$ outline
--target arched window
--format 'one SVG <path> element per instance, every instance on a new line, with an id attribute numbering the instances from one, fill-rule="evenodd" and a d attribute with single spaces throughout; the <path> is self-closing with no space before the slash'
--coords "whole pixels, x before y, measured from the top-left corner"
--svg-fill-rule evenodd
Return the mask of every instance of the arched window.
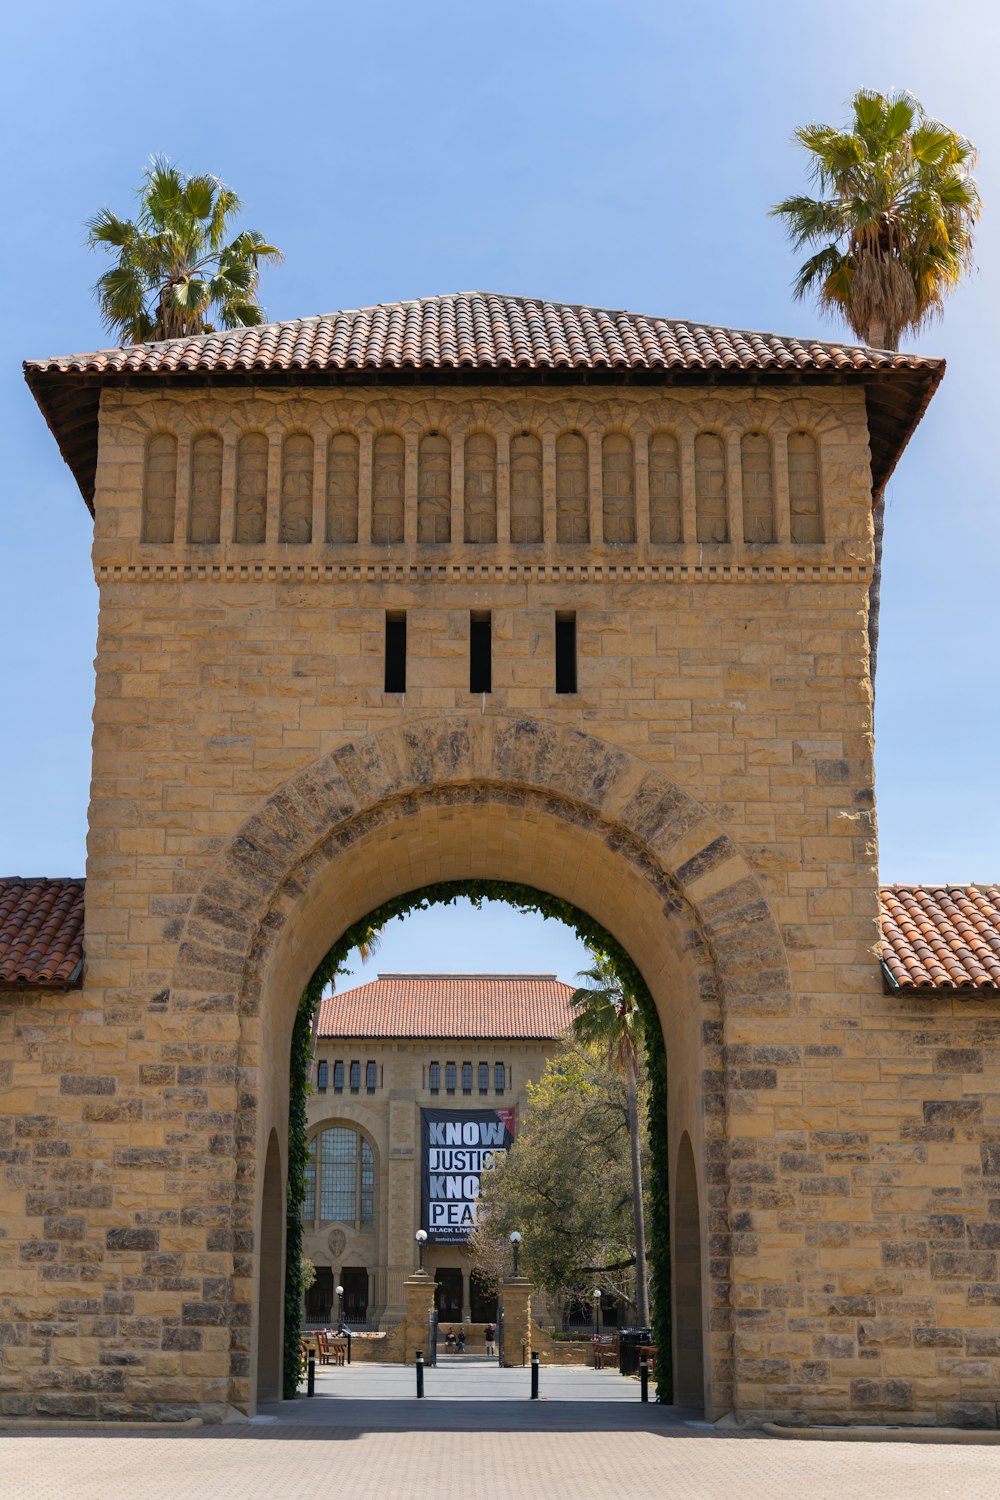
<path id="1" fill-rule="evenodd" d="M 250 432 L 241 437 L 237 451 L 237 468 L 234 539 L 237 543 L 260 544 L 265 541 L 266 529 L 269 447 L 266 435 L 260 432 Z"/>
<path id="2" fill-rule="evenodd" d="M 429 433 L 420 440 L 418 452 L 418 493 L 417 540 L 421 543 L 448 543 L 451 538 L 451 443 L 445 435 L 438 433 Z"/>
<path id="3" fill-rule="evenodd" d="M 680 543 L 682 534 L 681 479 L 679 446 L 676 437 L 671 433 L 660 431 L 653 434 L 649 444 L 649 496 L 650 542 L 660 544 Z"/>
<path id="4" fill-rule="evenodd" d="M 589 477 L 587 444 L 580 433 L 565 433 L 556 440 L 556 517 L 557 543 L 589 542 Z"/>
<path id="5" fill-rule="evenodd" d="M 743 513 L 743 541 L 752 544 L 770 543 L 774 540 L 773 487 L 770 441 L 765 434 L 758 432 L 744 434 L 741 443 L 742 499 Z"/>
<path id="6" fill-rule="evenodd" d="M 168 433 L 157 433 L 150 438 L 146 449 L 142 525 L 142 541 L 156 543 L 173 543 L 174 537 L 177 467 L 177 438 Z"/>
<path id="7" fill-rule="evenodd" d="M 603 538 L 606 543 L 617 544 L 635 542 L 635 510 L 632 442 L 628 437 L 620 433 L 611 433 L 604 437 L 602 445 L 603 525 Z"/>
<path id="8" fill-rule="evenodd" d="M 279 541 L 283 543 L 309 543 L 312 537 L 313 451 L 313 440 L 306 432 L 290 433 L 284 440 L 282 454 L 281 491 Z"/>
<path id="9" fill-rule="evenodd" d="M 464 487 L 465 509 L 464 542 L 474 544 L 495 543 L 497 539 L 496 467 L 496 442 L 489 433 L 472 433 L 465 442 Z"/>
<path id="10" fill-rule="evenodd" d="M 403 437 L 393 433 L 383 433 L 375 438 L 373 454 L 372 501 L 372 541 L 377 544 L 401 543 L 404 539 L 404 504 L 405 448 Z"/>
<path id="11" fill-rule="evenodd" d="M 223 443 L 218 434 L 206 433 L 194 440 L 191 451 L 189 529 L 189 541 L 193 543 L 218 543 L 220 538 Z"/>
<path id="12" fill-rule="evenodd" d="M 348 1126 L 334 1126 L 320 1131 L 310 1142 L 306 1167 L 303 1218 L 307 1223 L 335 1221 L 352 1224 L 359 1228 L 374 1224 L 375 1173 L 374 1154 L 370 1145 L 358 1131 Z"/>
<path id="13" fill-rule="evenodd" d="M 695 438 L 695 465 L 697 542 L 702 543 L 722 543 L 728 541 L 728 506 L 725 449 L 721 438 L 716 433 L 704 432 Z"/>
<path id="14" fill-rule="evenodd" d="M 510 541 L 515 544 L 536 543 L 543 541 L 543 496 L 542 447 L 540 439 L 531 433 L 525 432 L 510 438 Z"/>
<path id="15" fill-rule="evenodd" d="M 358 541 L 359 472 L 359 441 L 352 433 L 336 433 L 330 438 L 328 449 L 326 512 L 326 541 L 335 544 L 352 544 Z"/>
<path id="16" fill-rule="evenodd" d="M 814 543 L 823 541 L 823 524 L 818 457 L 815 439 L 807 432 L 796 432 L 789 435 L 787 444 L 791 537 L 792 543 Z"/>

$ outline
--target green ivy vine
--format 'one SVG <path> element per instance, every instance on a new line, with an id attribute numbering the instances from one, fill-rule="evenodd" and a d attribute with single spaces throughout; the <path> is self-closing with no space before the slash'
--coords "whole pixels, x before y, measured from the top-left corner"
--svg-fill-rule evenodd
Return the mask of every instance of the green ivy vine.
<path id="1" fill-rule="evenodd" d="M 521 912 L 559 920 L 572 929 L 585 944 L 606 953 L 620 981 L 635 998 L 645 1021 L 646 1058 L 650 1084 L 649 1136 L 650 1150 L 650 1272 L 653 1332 L 658 1351 L 656 1378 L 658 1399 L 665 1404 L 672 1400 L 669 1206 L 666 1055 L 656 1007 L 644 979 L 626 950 L 595 920 L 574 905 L 529 885 L 481 879 L 437 883 L 390 899 L 344 931 L 316 969 L 298 1005 L 291 1044 L 283 1387 L 286 1400 L 298 1395 L 303 1284 L 302 1275 L 303 1209 L 308 1148 L 306 1107 L 314 1015 L 324 990 L 346 967 L 350 952 L 365 945 L 392 919 L 466 898 L 477 908 L 485 901 L 499 901 Z"/>

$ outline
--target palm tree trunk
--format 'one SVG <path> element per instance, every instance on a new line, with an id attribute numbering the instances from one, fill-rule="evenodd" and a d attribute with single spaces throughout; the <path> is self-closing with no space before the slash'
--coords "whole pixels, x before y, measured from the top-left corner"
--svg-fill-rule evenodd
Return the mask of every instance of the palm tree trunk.
<path id="1" fill-rule="evenodd" d="M 646 1258 L 645 1230 L 639 1132 L 637 1079 L 634 1061 L 630 1058 L 627 1065 L 628 1107 L 631 1155 L 636 1267 L 636 1299 L 638 1323 L 643 1329 L 649 1326 L 648 1272 Z"/>

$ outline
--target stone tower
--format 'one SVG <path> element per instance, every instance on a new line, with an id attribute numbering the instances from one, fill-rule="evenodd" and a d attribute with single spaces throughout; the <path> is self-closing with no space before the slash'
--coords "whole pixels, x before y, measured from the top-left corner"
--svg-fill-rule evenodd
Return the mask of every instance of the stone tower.
<path id="1" fill-rule="evenodd" d="M 886 994 L 876 954 L 878 898 L 866 612 L 872 561 L 872 507 L 944 370 L 939 361 L 484 294 L 462 294 L 27 366 L 28 380 L 92 513 L 100 612 L 83 968 L 62 991 L 26 986 L 0 1004 L 1 1082 L 10 1083 L 0 1355 L 4 1409 L 115 1415 L 245 1412 L 278 1389 L 289 1028 L 313 968 L 345 927 L 392 896 L 438 880 L 486 877 L 529 883 L 583 907 L 628 948 L 656 998 L 668 1055 L 679 1396 L 716 1414 L 947 1421 L 970 1395 L 961 1375 L 941 1373 L 941 1348 L 981 1326 L 998 1280 L 990 1236 L 935 1261 L 927 1249 L 958 1192 L 985 1224 L 990 1163 L 953 1122 L 973 1120 L 961 1077 L 942 1089 L 935 1048 L 957 1023 Z M 977 1377 L 996 1398 L 994 1336 Z"/>

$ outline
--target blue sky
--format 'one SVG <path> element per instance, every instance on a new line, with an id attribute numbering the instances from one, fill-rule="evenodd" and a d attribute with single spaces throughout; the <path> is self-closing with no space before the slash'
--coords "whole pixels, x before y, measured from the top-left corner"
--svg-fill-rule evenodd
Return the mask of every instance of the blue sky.
<path id="1" fill-rule="evenodd" d="M 978 235 L 978 270 L 916 347 L 948 358 L 948 376 L 889 487 L 877 720 L 878 801 L 883 879 L 933 882 L 997 879 L 1000 821 L 996 788 L 998 563 L 1000 548 L 995 452 L 999 296 L 995 215 L 1000 139 L 994 74 L 1000 38 L 997 7 L 921 0 L 846 0 L 824 7 L 781 0 L 696 6 L 638 0 L 509 0 L 505 3 L 216 3 L 160 8 L 103 0 L 99 9 L 66 0 L 7 13 L 1 90 L 7 230 L 0 247 L 4 294 L 0 379 L 5 475 L 0 651 L 5 711 L 0 743 L 0 873 L 79 874 L 84 866 L 96 597 L 89 564 L 90 517 L 21 378 L 20 360 L 106 344 L 90 291 L 102 264 L 84 248 L 83 220 L 105 203 L 125 214 L 148 154 L 164 151 L 188 170 L 216 172 L 243 195 L 246 221 L 282 245 L 287 263 L 266 273 L 263 298 L 273 319 L 477 287 L 830 339 L 843 331 L 789 294 L 795 262 L 767 206 L 805 183 L 792 129 L 811 119 L 839 121 L 855 88 L 905 86 L 981 148 L 979 178 L 987 206 Z M 512 942 L 510 916 L 491 908 L 475 919 L 429 913 L 383 943 L 380 969 L 505 967 Z M 517 925 L 519 966 L 573 973 L 579 950 L 553 943 L 541 924 Z"/>

